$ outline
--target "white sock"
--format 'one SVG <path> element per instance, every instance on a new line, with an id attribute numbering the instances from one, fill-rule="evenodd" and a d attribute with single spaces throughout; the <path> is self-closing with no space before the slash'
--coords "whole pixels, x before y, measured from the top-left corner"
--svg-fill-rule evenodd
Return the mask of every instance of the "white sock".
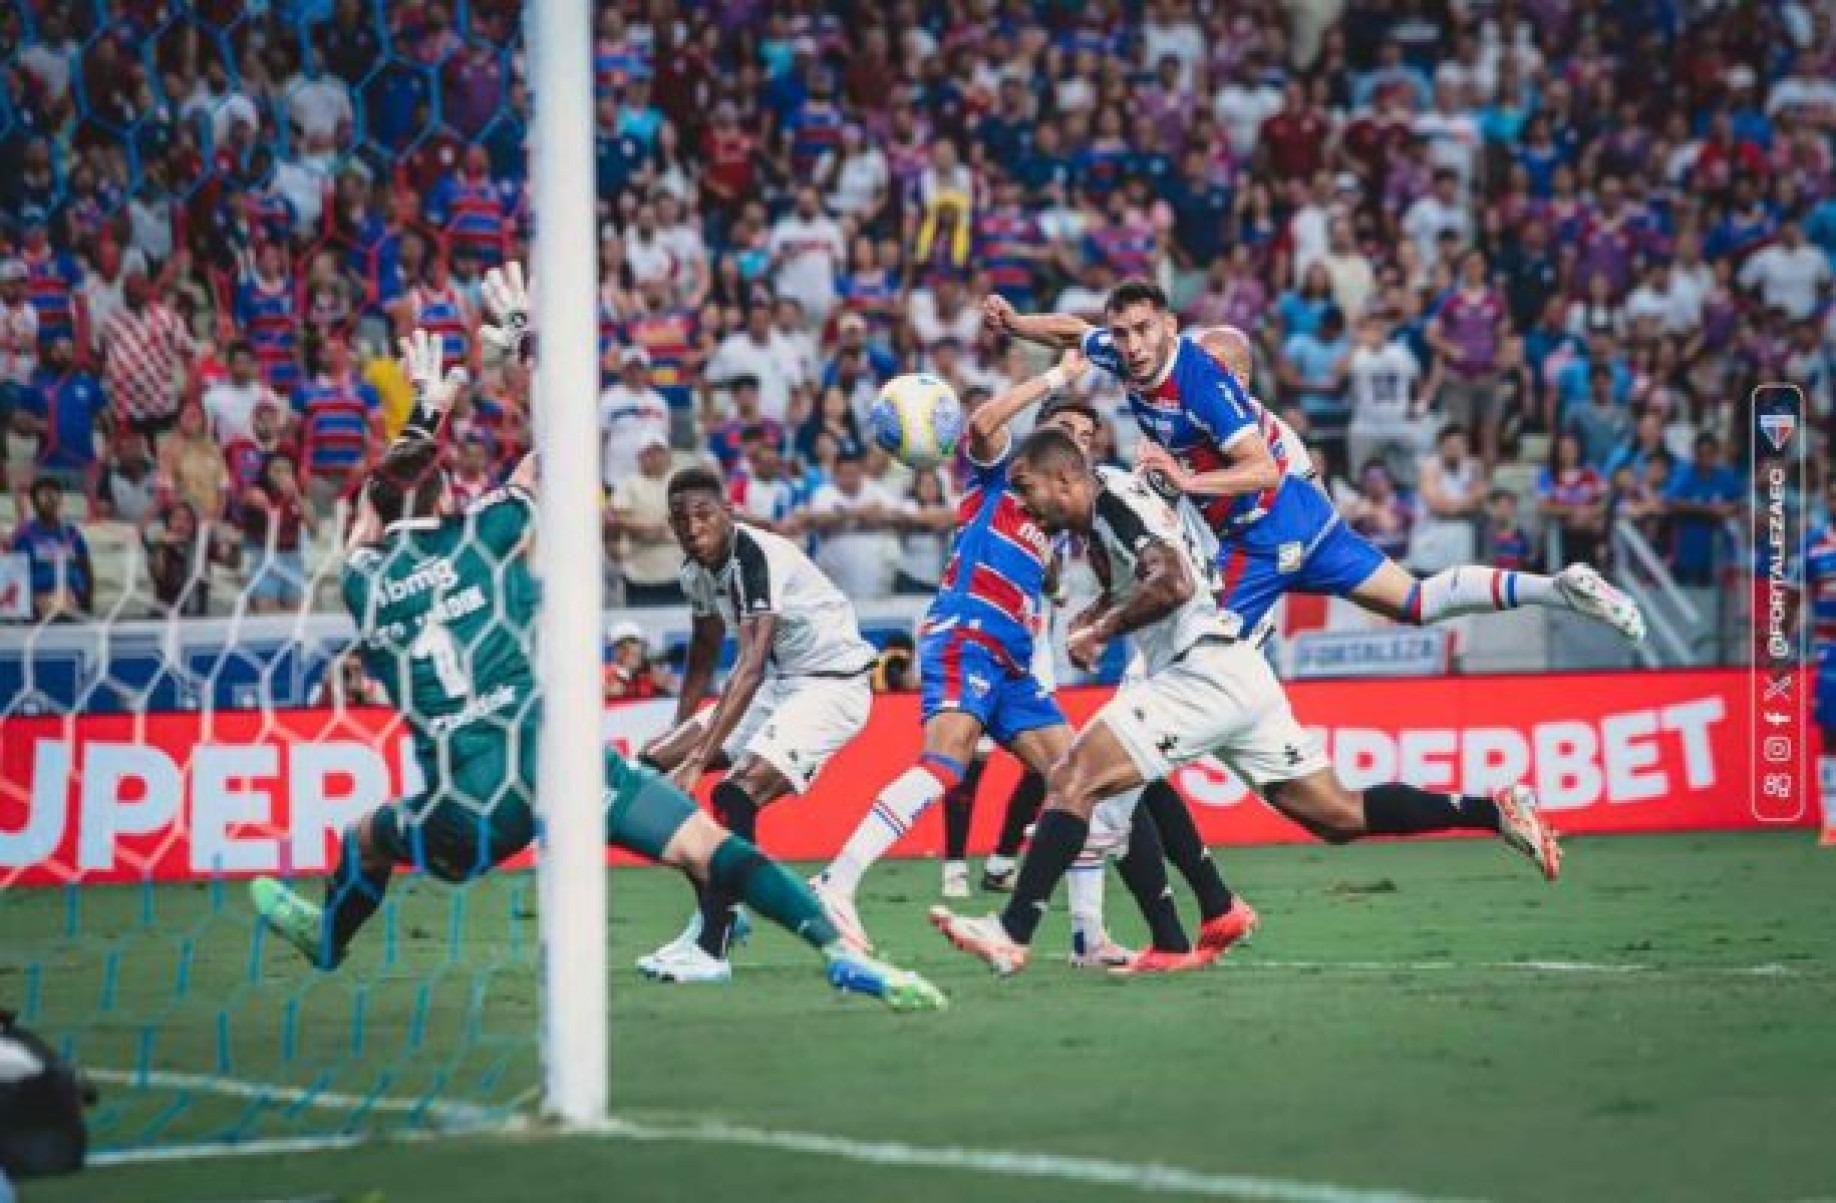
<path id="1" fill-rule="evenodd" d="M 1494 612 L 1528 606 L 1563 606 L 1553 577 L 1469 565 L 1443 571 L 1420 581 L 1405 608 L 1407 619 L 1422 626 L 1465 615 Z"/>
<path id="2" fill-rule="evenodd" d="M 864 873 L 904 835 L 918 818 L 946 792 L 945 784 L 927 767 L 917 766 L 908 770 L 883 789 L 838 856 L 823 875 L 824 883 L 844 894 L 853 895 Z"/>
<path id="3" fill-rule="evenodd" d="M 1066 875 L 1067 898 L 1073 929 L 1074 947 L 1091 947 L 1103 937 L 1104 929 L 1105 858 L 1087 851 L 1080 853 Z"/>

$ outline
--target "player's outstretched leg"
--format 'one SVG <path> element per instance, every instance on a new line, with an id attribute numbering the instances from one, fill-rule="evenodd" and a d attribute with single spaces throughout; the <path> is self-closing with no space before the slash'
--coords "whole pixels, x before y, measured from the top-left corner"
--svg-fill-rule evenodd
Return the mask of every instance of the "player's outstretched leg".
<path id="1" fill-rule="evenodd" d="M 1490 831 L 1535 865 L 1547 881 L 1555 881 L 1561 872 L 1562 853 L 1556 834 L 1542 819 L 1534 790 L 1522 783 L 1495 792 L 1490 798 L 1427 790 L 1401 783 L 1386 783 L 1361 791 L 1347 790 L 1328 768 L 1297 779 L 1268 783 L 1262 791 L 1272 805 L 1329 843 L 1345 843 L 1370 835 L 1413 835 L 1458 830 Z"/>
<path id="2" fill-rule="evenodd" d="M 1217 959 L 1235 944 L 1248 938 L 1259 924 L 1259 916 L 1246 901 L 1232 894 L 1208 848 L 1204 845 L 1190 809 L 1170 783 L 1164 779 L 1147 784 L 1141 795 L 1141 810 L 1152 817 L 1167 858 L 1195 893 L 1202 920 L 1196 949 L 1205 959 Z"/>
<path id="3" fill-rule="evenodd" d="M 1028 771 L 1017 782 L 1007 802 L 1002 829 L 994 852 L 985 863 L 981 886 L 985 892 L 1007 893 L 1013 890 L 1018 854 L 1027 830 L 1035 821 L 1046 794 L 1045 777 L 1040 773 Z"/>
<path id="4" fill-rule="evenodd" d="M 829 982 L 839 990 L 875 997 L 895 1010 L 936 1010 L 948 1005 L 944 995 L 923 977 L 848 949 L 820 902 L 802 881 L 745 839 L 730 833 L 697 808 L 692 800 L 658 774 L 608 756 L 607 842 L 684 870 L 701 885 L 705 894 L 740 900 L 817 950 L 824 957 Z M 726 980 L 722 978 L 678 978 L 668 968 L 655 976 L 665 980 Z"/>
<path id="5" fill-rule="evenodd" d="M 249 884 L 253 906 L 264 924 L 291 944 L 317 969 L 333 971 L 343 962 L 352 939 L 380 906 L 391 879 L 396 857 L 378 846 L 377 824 L 390 822 L 395 809 L 389 805 L 346 829 L 340 843 L 339 861 L 333 874 L 326 881 L 324 905 L 316 905 L 285 884 L 271 877 L 258 877 Z"/>
<path id="6" fill-rule="evenodd" d="M 1127 802 L 1128 830 L 1126 851 L 1117 859 L 1118 872 L 1133 895 L 1150 929 L 1150 946 L 1111 971 L 1120 977 L 1183 971 L 1210 961 L 1194 959 L 1193 948 L 1180 920 L 1174 896 L 1167 874 L 1165 849 L 1156 822 L 1136 798 Z M 1122 799 L 1108 801 L 1098 808 L 1098 818 Z"/>
<path id="7" fill-rule="evenodd" d="M 1554 577 L 1471 565 L 1448 569 L 1419 581 L 1391 561 L 1352 591 L 1352 599 L 1400 621 L 1418 625 L 1428 625 L 1468 615 L 1490 613 L 1530 606 L 1570 610 L 1608 624 L 1634 645 L 1643 641 L 1646 631 L 1644 616 L 1631 598 L 1607 582 L 1597 570 L 1586 564 L 1571 564 Z"/>
<path id="8" fill-rule="evenodd" d="M 871 945 L 853 900 L 865 873 L 898 841 L 925 812 L 964 778 L 964 764 L 960 759 L 937 751 L 926 751 L 915 764 L 882 789 L 833 862 L 809 883 L 848 942 L 860 951 L 871 951 Z M 968 739 L 947 741 L 973 748 L 979 725 Z M 926 744 L 938 742 L 933 731 L 927 727 Z"/>

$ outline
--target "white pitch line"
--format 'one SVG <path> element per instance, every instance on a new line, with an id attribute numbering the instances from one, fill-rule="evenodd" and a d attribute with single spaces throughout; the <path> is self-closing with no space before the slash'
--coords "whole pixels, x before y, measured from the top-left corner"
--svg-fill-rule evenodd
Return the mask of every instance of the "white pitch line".
<path id="1" fill-rule="evenodd" d="M 1691 973 L 1730 976 L 1780 977 L 1798 976 L 1800 970 L 1774 963 L 1747 966 L 1629 963 L 1605 963 L 1553 960 L 1506 962 L 1420 961 L 1416 962 L 1271 960 L 1252 957 L 1224 961 L 1225 968 L 1232 970 L 1263 968 L 1314 971 L 1342 970 L 1358 972 L 1383 971 L 1416 972 L 1474 972 L 1507 971 L 1619 976 L 1641 974 Z"/>
<path id="2" fill-rule="evenodd" d="M 1032 1179 L 1260 1203 L 1460 1203 L 1399 1190 L 1362 1188 L 1251 1175 L 1209 1173 L 1174 1166 L 1035 1152 L 913 1145 L 900 1142 L 863 1140 L 829 1134 L 763 1129 L 716 1120 L 671 1124 L 614 1118 L 585 1134 L 633 1141 L 692 1143 L 755 1148 L 833 1158 L 872 1165 L 962 1171 L 998 1177 Z M 421 1112 L 471 1124 L 444 1132 L 413 1132 L 374 1137 L 356 1133 L 105 1151 L 90 1155 L 89 1164 L 98 1167 L 342 1150 L 370 1143 L 414 1142 L 470 1135 L 529 1133 L 535 1129 L 479 1107 L 384 1096 L 369 1101 L 358 1095 L 310 1091 L 247 1080 L 174 1072 L 103 1069 L 88 1071 L 97 1082 L 147 1085 L 230 1097 L 299 1103 L 314 1109 L 347 1110 L 367 1102 L 371 1111 L 393 1114 Z M 480 1126 L 489 1114 L 493 1126 Z"/>

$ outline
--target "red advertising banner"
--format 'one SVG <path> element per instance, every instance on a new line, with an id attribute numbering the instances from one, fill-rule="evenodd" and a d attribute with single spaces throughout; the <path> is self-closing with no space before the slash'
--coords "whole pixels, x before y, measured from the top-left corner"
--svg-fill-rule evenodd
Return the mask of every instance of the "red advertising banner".
<path id="1" fill-rule="evenodd" d="M 387 711 L 286 711 L 8 720 L 0 724 L 0 884 L 181 880 L 262 873 L 317 873 L 330 868 L 341 826 L 384 800 L 421 787 L 403 726 Z M 1557 827 L 1568 834 L 1765 827 L 1745 795 L 1751 725 L 1745 674 L 1720 670 L 1294 683 L 1289 688 L 1300 720 L 1321 733 L 1344 781 L 1354 789 L 1396 778 L 1429 788 L 1485 792 L 1523 778 L 1532 781 Z M 773 806 L 761 823 L 762 842 L 773 854 L 800 860 L 833 856 L 883 784 L 915 758 L 919 745 L 916 698 L 881 696 L 868 729 L 828 767 L 809 796 Z M 1310 838 L 1263 805 L 1221 764 L 1202 761 L 1175 777 L 1211 844 L 1286 842 Z M 985 778 L 970 845 L 978 852 L 992 844 L 1017 767 L 1001 754 Z M 607 710 L 608 741 L 628 751 L 667 724 L 674 703 L 643 703 Z M 941 845 L 940 820 L 932 814 L 899 846 L 900 854 L 934 853 Z M 1108 696 L 1105 690 L 1073 689 L 1062 696 L 1074 724 L 1087 719 Z"/>

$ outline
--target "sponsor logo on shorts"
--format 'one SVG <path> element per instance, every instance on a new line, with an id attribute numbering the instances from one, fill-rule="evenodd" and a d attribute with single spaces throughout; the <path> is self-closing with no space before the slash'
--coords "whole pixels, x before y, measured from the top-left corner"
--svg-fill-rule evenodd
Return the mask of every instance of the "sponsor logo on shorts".
<path id="1" fill-rule="evenodd" d="M 1291 573 L 1296 571 L 1302 566 L 1303 552 L 1303 544 L 1299 542 L 1288 542 L 1280 545 L 1278 549 L 1277 562 L 1277 569 L 1279 573 Z"/>
<path id="2" fill-rule="evenodd" d="M 991 687 L 991 682 L 985 677 L 972 673 L 967 676 L 967 684 L 970 690 L 978 697 L 987 694 Z"/>

